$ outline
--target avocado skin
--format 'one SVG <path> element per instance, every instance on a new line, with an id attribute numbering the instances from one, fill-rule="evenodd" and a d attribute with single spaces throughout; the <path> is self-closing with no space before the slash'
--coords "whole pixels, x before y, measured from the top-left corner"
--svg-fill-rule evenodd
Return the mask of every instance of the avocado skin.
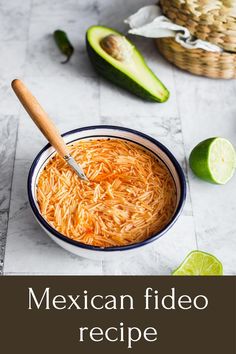
<path id="1" fill-rule="evenodd" d="M 157 102 L 161 103 L 166 101 L 169 97 L 169 92 L 164 85 L 160 81 L 160 85 L 164 88 L 163 89 L 166 93 L 165 97 L 159 98 L 153 95 L 140 85 L 133 80 L 128 76 L 121 71 L 114 67 L 97 53 L 91 46 L 86 33 L 86 42 L 87 52 L 91 62 L 95 69 L 100 75 L 122 88 L 129 91 L 135 95 L 147 101 L 153 102 Z M 146 68 L 151 71 L 149 67 Z M 153 74 L 155 77 L 154 73 Z"/>

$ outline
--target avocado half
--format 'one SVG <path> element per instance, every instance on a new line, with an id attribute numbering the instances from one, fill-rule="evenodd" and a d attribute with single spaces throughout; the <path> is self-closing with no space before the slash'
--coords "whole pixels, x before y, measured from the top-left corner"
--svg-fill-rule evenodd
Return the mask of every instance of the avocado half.
<path id="1" fill-rule="evenodd" d="M 87 51 L 92 64 L 97 72 L 110 81 L 138 96 L 146 100 L 154 102 L 165 102 L 169 96 L 169 91 L 155 75 L 147 65 L 143 57 L 136 47 L 120 33 L 113 29 L 102 26 L 91 26 L 86 33 L 86 39 Z M 119 60 L 103 49 L 101 44 L 104 38 L 113 35 L 126 41 L 126 46 L 129 50 L 129 56 L 127 60 Z"/>

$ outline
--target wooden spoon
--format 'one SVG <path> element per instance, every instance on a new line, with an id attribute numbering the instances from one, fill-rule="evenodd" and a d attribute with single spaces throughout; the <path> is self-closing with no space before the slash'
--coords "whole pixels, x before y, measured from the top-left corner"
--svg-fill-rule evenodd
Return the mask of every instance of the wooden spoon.
<path id="1" fill-rule="evenodd" d="M 29 90 L 21 80 L 16 79 L 12 81 L 12 87 L 19 100 L 24 107 L 27 112 L 37 126 L 45 137 L 55 149 L 61 157 L 63 157 L 70 166 L 77 174 L 82 180 L 88 181 L 88 180 L 83 170 L 69 153 L 66 145 L 56 126 Z"/>

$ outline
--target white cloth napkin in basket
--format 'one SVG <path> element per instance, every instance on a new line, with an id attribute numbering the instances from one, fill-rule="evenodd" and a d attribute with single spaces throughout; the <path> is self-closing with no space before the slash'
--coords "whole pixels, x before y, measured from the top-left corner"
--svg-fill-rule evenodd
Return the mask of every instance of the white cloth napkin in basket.
<path id="1" fill-rule="evenodd" d="M 151 6 L 146 6 L 140 9 L 134 14 L 127 18 L 124 22 L 128 24 L 130 28 L 128 32 L 132 34 L 146 37 L 151 38 L 157 38 L 174 37 L 176 41 L 180 44 L 185 48 L 190 49 L 194 49 L 198 48 L 213 52 L 222 52 L 223 50 L 219 47 L 206 41 L 200 40 L 193 37 L 187 28 L 175 24 L 162 14 L 161 8 L 157 5 L 149 5 Z"/>

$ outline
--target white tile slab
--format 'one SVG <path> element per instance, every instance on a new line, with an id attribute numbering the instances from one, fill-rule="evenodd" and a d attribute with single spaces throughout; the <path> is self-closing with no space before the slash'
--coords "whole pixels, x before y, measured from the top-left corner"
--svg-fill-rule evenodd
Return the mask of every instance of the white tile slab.
<path id="1" fill-rule="evenodd" d="M 30 76 L 36 76 L 49 77 L 53 76 L 76 77 L 80 75 L 92 77 L 97 76 L 92 68 L 87 55 L 85 41 L 85 32 L 90 26 L 98 23 L 98 16 L 97 3 L 95 0 L 91 0 L 84 2 L 73 0 L 68 1 L 65 6 L 65 1 L 53 1 L 48 2 L 36 1 L 33 2 L 29 31 L 29 39 L 27 63 L 26 70 L 26 74 Z M 60 63 L 66 58 L 60 52 L 56 45 L 53 35 L 53 32 L 58 29 L 65 31 L 74 48 L 74 53 L 70 61 L 65 66 Z M 50 21 L 48 20 L 50 16 Z"/>
<path id="2" fill-rule="evenodd" d="M 200 141 L 209 137 L 218 136 L 223 136 L 231 140 L 232 143 L 236 145 L 236 126 L 235 124 L 236 108 L 235 96 L 236 92 L 236 80 L 216 80 L 194 76 L 176 69 L 175 71 L 176 87 L 178 98 L 179 108 L 181 116 L 184 136 L 187 153 L 190 153 L 191 149 Z"/>
<path id="3" fill-rule="evenodd" d="M 117 29 L 124 32 L 128 30 L 128 26 L 122 21 L 130 15 L 134 13 L 141 7 L 147 5 L 147 1 L 143 0 L 119 0 L 118 4 L 117 1 L 105 0 L 101 0 L 97 2 L 97 4 L 99 15 L 100 24 Z M 149 5 L 156 2 L 152 0 L 148 2 Z"/>
<path id="4" fill-rule="evenodd" d="M 10 202 L 10 193 L 11 189 L 13 168 L 15 153 L 16 142 L 17 126 L 17 117 L 9 115 L 0 117 L 0 156 L 0 221 L 0 274 L 2 273 L 3 259 L 4 259 L 6 238 L 7 233 L 8 221 L 8 213 Z"/>
<path id="5" fill-rule="evenodd" d="M 177 91 L 179 106 L 182 122 L 183 132 L 187 155 L 188 156 L 195 145 L 204 139 L 215 136 L 222 136 L 228 138 L 236 147 L 236 127 L 235 123 L 236 111 L 236 103 L 235 99 L 236 87 L 236 81 L 223 81 L 197 77 L 176 70 L 176 74 Z M 203 182 L 198 179 L 189 170 L 189 176 L 191 196 L 198 244 L 199 248 L 205 251 L 216 255 L 223 262 L 225 274 L 236 274 L 236 260 L 235 256 L 236 250 L 236 226 L 235 222 L 236 214 L 236 175 L 227 185 L 221 186 L 216 186 Z"/>
<path id="6" fill-rule="evenodd" d="M 1 49 L 0 64 L 2 69 L 0 72 L 0 77 L 1 85 L 4 81 L 9 83 L 15 78 L 23 76 L 24 72 L 24 68 L 26 55 L 27 42 L 26 40 L 22 41 L 14 40 L 9 41 L 1 41 Z"/>
<path id="7" fill-rule="evenodd" d="M 23 77 L 24 74 L 25 56 L 27 45 L 27 40 L 21 41 L 17 40 L 13 40 L 7 41 L 2 40 L 1 44 L 1 48 L 0 65 L 1 69 L 0 72 L 0 86 L 1 108 L 1 114 L 9 115 L 10 114 L 17 115 L 19 111 L 19 104 L 12 90 L 11 86 L 11 82 L 13 79 Z M 1 12 L 1 6 L 0 8 L 0 14 Z M 1 20 L 0 25 L 1 27 Z"/>
<path id="8" fill-rule="evenodd" d="M 78 128 L 80 125 L 80 116 L 84 123 L 86 118 L 91 122 L 93 117 L 97 118 L 99 111 L 99 96 L 98 83 L 96 79 L 88 77 L 83 77 L 78 75 L 69 79 L 65 77 L 55 76 L 46 78 L 39 76 L 32 77 L 28 76 L 25 77 L 25 83 L 37 98 L 40 103 L 56 123 L 66 121 L 68 116 L 78 117 Z"/>
<path id="9" fill-rule="evenodd" d="M 236 217 L 236 209 L 235 202 L 236 198 L 235 177 L 225 186 L 217 186 L 208 184 L 200 181 L 195 177 L 190 177 L 190 184 L 196 230 L 199 249 L 213 254 L 221 260 L 224 266 L 224 270 L 225 274 L 236 274 L 236 262 L 235 258 L 236 246 L 236 225 L 235 221 Z"/>
<path id="10" fill-rule="evenodd" d="M 18 115 L 20 106 L 11 87 L 11 80 L 13 79 L 7 79 L 2 82 L 0 86 L 1 104 L 1 114 L 6 115 L 10 114 L 11 115 Z"/>
<path id="11" fill-rule="evenodd" d="M 19 111 L 19 104 L 11 88 L 11 81 L 16 78 L 22 77 L 24 73 L 25 57 L 26 49 L 27 45 L 27 41 L 10 40 L 12 41 L 2 41 L 1 46 L 0 67 L 2 68 L 0 71 L 0 86 L 1 108 L 1 114 L 5 114 L 7 115 L 11 114 L 16 115 Z"/>

